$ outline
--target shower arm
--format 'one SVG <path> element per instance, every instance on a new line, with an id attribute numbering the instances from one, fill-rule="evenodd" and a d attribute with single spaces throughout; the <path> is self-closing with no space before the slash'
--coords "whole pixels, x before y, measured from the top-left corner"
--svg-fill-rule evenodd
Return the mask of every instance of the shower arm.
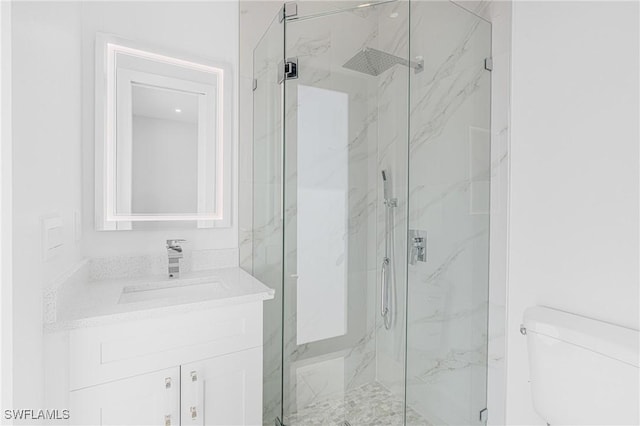
<path id="1" fill-rule="evenodd" d="M 409 67 L 413 69 L 415 74 L 416 74 L 424 70 L 424 61 L 421 56 L 417 57 L 416 56 L 417 61 L 406 60 L 406 62 L 404 65 Z"/>

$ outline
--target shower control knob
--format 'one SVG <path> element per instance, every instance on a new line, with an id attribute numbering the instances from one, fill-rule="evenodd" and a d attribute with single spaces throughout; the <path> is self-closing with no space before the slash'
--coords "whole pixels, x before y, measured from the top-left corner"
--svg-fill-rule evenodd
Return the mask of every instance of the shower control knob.
<path id="1" fill-rule="evenodd" d="M 426 260 L 426 255 L 425 238 L 423 237 L 414 237 L 413 241 L 413 245 L 416 253 L 416 260 L 418 261 L 425 262 Z"/>
<path id="2" fill-rule="evenodd" d="M 409 230 L 409 245 L 410 243 L 409 252 L 410 253 L 409 260 L 410 264 L 414 265 L 418 262 L 426 262 L 426 249 L 427 235 L 426 231 L 418 230 Z"/>

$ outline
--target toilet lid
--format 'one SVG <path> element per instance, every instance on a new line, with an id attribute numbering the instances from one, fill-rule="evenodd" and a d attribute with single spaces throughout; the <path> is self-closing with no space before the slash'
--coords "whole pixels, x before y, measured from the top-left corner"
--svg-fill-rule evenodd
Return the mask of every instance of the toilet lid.
<path id="1" fill-rule="evenodd" d="M 585 348 L 636 367 L 640 367 L 639 351 L 640 341 L 640 331 L 614 324 L 546 307 L 536 306 L 527 309 L 524 314 L 524 323 L 527 333 L 532 332 Z"/>

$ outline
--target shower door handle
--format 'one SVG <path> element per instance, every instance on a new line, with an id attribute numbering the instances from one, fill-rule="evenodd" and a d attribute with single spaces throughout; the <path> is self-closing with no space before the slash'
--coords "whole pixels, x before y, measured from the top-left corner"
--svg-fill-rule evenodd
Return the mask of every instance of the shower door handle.
<path id="1" fill-rule="evenodd" d="M 382 262 L 380 276 L 380 285 L 381 291 L 380 295 L 381 303 L 381 316 L 384 317 L 388 314 L 387 293 L 388 295 L 387 286 L 387 268 L 390 262 L 389 258 L 385 257 Z"/>

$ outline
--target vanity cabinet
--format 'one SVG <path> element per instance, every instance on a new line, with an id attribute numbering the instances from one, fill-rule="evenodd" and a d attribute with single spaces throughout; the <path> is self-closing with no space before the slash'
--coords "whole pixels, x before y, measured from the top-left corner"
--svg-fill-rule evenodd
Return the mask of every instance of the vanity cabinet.
<path id="1" fill-rule="evenodd" d="M 71 392 L 70 402 L 71 424 L 79 425 L 179 425 L 180 407 L 180 367 L 176 367 L 125 379 L 124 379 Z"/>
<path id="2" fill-rule="evenodd" d="M 70 405 L 73 425 L 185 425 L 202 426 L 257 425 L 261 424 L 261 374 L 262 352 L 260 347 L 184 365 L 71 392 Z"/>
<path id="3" fill-rule="evenodd" d="M 261 399 L 261 388 L 262 384 L 261 373 L 262 353 L 260 347 L 233 354 L 209 359 L 188 364 L 181 367 L 181 377 L 182 425 L 206 426 L 204 425 L 257 425 L 262 424 Z"/>
<path id="4" fill-rule="evenodd" d="M 68 338 L 58 339 L 67 347 L 69 374 L 67 387 L 71 424 L 80 425 L 257 425 L 262 424 L 262 301 L 183 312 L 175 314 L 80 328 L 69 331 Z"/>

